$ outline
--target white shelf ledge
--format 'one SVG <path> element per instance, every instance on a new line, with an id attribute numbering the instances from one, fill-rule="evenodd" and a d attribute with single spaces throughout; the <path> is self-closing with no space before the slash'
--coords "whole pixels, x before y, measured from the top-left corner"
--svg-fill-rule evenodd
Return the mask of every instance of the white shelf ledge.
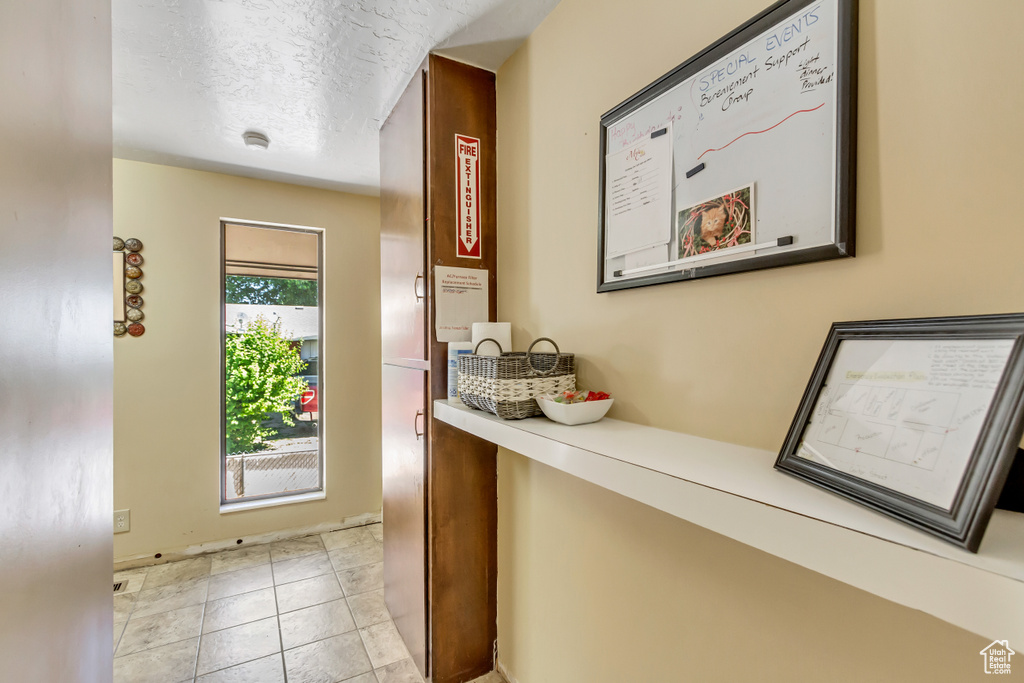
<path id="1" fill-rule="evenodd" d="M 610 419 L 587 425 L 567 427 L 541 417 L 509 422 L 462 405 L 441 400 L 434 403 L 435 418 L 522 455 L 771 554 L 905 606 L 917 609 L 987 638 L 1004 639 L 1024 647 L 1024 514 L 996 510 L 977 554 L 964 551 L 892 519 L 774 470 L 775 453 Z"/>

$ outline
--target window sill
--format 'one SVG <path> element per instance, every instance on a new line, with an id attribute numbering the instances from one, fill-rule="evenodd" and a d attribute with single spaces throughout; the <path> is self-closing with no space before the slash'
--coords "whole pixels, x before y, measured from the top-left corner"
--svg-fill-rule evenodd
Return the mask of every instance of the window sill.
<path id="1" fill-rule="evenodd" d="M 321 500 L 325 499 L 326 495 L 325 491 L 316 491 L 314 492 L 254 500 L 225 503 L 220 505 L 220 514 L 226 514 L 248 510 Z"/>

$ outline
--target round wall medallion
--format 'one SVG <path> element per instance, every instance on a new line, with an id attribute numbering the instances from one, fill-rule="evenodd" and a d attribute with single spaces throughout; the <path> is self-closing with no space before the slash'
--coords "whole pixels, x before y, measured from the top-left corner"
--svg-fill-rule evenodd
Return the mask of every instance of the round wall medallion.
<path id="1" fill-rule="evenodd" d="M 124 241 L 120 238 L 114 235 L 113 240 L 113 251 L 122 251 L 125 245 Z"/>
<path id="2" fill-rule="evenodd" d="M 127 329 L 126 325 L 121 322 L 114 322 L 114 327 L 113 331 L 115 336 L 122 336 L 126 333 Z"/>
<path id="3" fill-rule="evenodd" d="M 135 279 L 128 279 L 125 285 L 125 290 L 131 294 L 140 294 L 143 290 L 143 285 L 139 280 Z"/>
<path id="4" fill-rule="evenodd" d="M 129 321 L 133 322 L 137 322 L 141 321 L 144 317 L 144 313 L 140 310 L 136 308 L 128 308 L 126 315 Z"/>
<path id="5" fill-rule="evenodd" d="M 141 269 L 136 266 L 128 265 L 125 270 L 125 273 L 127 277 L 132 279 L 141 277 L 143 273 Z"/>
<path id="6" fill-rule="evenodd" d="M 131 252 L 126 255 L 125 259 L 127 264 L 134 266 L 141 266 L 144 260 L 141 254 Z"/>
<path id="7" fill-rule="evenodd" d="M 138 295 L 130 295 L 125 298 L 126 304 L 133 308 L 140 308 L 143 304 L 143 298 Z"/>
<path id="8" fill-rule="evenodd" d="M 136 337 L 143 335 L 145 331 L 145 327 L 140 323 L 135 323 L 128 325 L 127 331 L 129 335 Z"/>
<path id="9" fill-rule="evenodd" d="M 143 246 L 141 241 L 135 238 L 130 238 L 124 241 L 124 245 L 127 250 L 131 252 L 137 252 L 141 250 Z"/>

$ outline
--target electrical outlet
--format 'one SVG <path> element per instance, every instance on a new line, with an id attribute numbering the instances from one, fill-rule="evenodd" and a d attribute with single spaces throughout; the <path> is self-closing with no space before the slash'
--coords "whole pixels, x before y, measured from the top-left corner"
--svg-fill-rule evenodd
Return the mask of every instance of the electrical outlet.
<path id="1" fill-rule="evenodd" d="M 122 533 L 130 531 L 130 509 L 120 510 L 114 511 L 114 533 Z"/>

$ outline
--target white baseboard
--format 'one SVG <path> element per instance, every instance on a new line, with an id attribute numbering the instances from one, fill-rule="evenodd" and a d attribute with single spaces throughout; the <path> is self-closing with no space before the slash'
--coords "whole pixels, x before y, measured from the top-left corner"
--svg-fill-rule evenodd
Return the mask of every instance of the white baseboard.
<path id="1" fill-rule="evenodd" d="M 511 673 L 499 657 L 497 661 L 496 666 L 497 670 L 502 674 L 509 683 L 519 683 L 515 676 Z"/>
<path id="2" fill-rule="evenodd" d="M 157 558 L 150 554 L 129 556 L 114 559 L 114 571 L 120 571 L 145 566 L 160 564 L 185 559 L 235 548 L 264 544 L 276 541 L 351 528 L 381 522 L 382 514 L 378 512 L 361 514 L 344 518 L 341 522 L 328 522 L 310 526 L 287 529 L 243 537 L 243 544 L 238 544 L 238 538 L 233 538 L 207 542 L 195 545 L 169 549 L 160 553 L 161 557 Z"/>

